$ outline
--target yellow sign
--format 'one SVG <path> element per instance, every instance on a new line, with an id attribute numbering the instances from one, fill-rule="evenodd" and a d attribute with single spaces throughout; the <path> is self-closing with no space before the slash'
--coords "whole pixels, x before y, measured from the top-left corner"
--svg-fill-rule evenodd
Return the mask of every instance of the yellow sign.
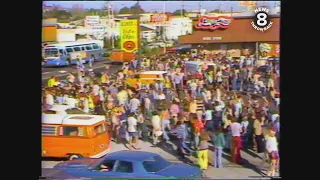
<path id="1" fill-rule="evenodd" d="M 257 2 L 255 1 L 239 1 L 240 6 L 256 6 L 257 4 Z"/>
<path id="2" fill-rule="evenodd" d="M 120 25 L 120 36 L 121 50 L 125 51 L 126 52 L 133 52 L 139 49 L 138 40 L 139 36 L 138 31 L 138 21 L 136 20 L 121 20 Z"/>
<path id="3" fill-rule="evenodd" d="M 42 27 L 42 42 L 46 42 L 55 41 L 57 40 L 57 28 L 54 26 L 45 26 L 47 27 Z"/>

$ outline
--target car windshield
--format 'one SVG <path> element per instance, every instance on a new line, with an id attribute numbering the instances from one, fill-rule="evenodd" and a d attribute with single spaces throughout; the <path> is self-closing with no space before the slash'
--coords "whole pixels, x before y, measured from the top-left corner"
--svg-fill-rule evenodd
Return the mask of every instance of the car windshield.
<path id="1" fill-rule="evenodd" d="M 143 162 L 143 166 L 147 172 L 157 172 L 162 170 L 168 167 L 173 163 L 169 162 L 161 157 L 162 156 L 157 155 L 153 157 L 148 159 Z"/>
<path id="2" fill-rule="evenodd" d="M 84 112 L 77 108 L 70 108 L 72 109 L 67 109 L 66 112 L 68 114 L 88 114 Z"/>

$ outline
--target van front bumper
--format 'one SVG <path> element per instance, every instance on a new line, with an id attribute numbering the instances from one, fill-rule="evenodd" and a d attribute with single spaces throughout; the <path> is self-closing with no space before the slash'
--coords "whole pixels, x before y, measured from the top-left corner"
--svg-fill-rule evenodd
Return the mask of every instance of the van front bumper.
<path id="1" fill-rule="evenodd" d="M 92 156 L 88 156 L 91 158 L 99 158 L 104 156 L 110 152 L 111 148 L 110 147 L 104 151 L 102 151 L 102 152 Z"/>

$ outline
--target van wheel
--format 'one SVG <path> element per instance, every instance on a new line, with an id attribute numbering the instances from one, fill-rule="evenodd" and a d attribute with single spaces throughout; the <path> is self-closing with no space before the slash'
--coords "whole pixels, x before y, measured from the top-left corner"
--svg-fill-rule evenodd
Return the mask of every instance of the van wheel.
<path id="1" fill-rule="evenodd" d="M 72 154 L 68 156 L 68 159 L 70 160 L 79 159 L 77 158 L 82 158 L 82 156 L 78 154 Z"/>

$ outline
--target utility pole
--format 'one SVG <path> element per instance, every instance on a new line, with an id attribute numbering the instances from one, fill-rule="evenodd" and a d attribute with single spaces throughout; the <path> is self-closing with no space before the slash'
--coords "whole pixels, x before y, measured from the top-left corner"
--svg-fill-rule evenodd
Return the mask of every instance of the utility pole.
<path id="1" fill-rule="evenodd" d="M 164 48 L 163 51 L 165 55 L 166 53 L 166 46 L 167 44 L 165 38 L 166 40 L 165 33 L 166 27 L 164 26 L 164 22 L 162 22 L 162 29 L 163 27 L 162 36 L 163 40 L 165 45 L 164 44 Z M 165 5 L 166 1 L 163 1 L 163 15 L 166 16 L 165 12 L 166 6 Z M 167 20 L 165 19 L 165 17 L 163 21 Z"/>
<path id="2" fill-rule="evenodd" d="M 184 11 L 183 13 L 184 9 L 184 1 L 182 1 L 181 16 L 182 18 L 184 13 Z"/>
<path id="3" fill-rule="evenodd" d="M 231 6 L 231 16 L 233 16 L 233 6 Z"/>

